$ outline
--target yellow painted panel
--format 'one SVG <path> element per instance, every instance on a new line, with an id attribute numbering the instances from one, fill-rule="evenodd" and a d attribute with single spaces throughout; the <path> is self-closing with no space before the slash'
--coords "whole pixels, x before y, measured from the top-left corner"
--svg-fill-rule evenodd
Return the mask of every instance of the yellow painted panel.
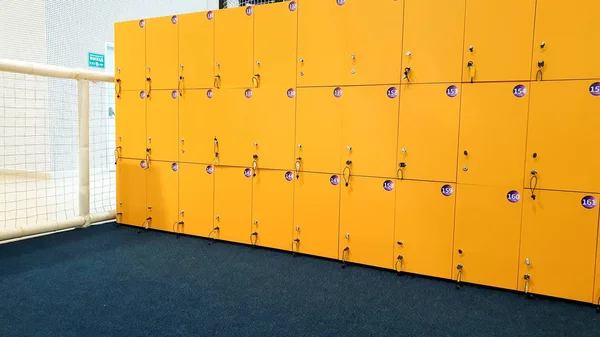
<path id="1" fill-rule="evenodd" d="M 252 239 L 252 243 L 261 246 L 284 250 L 290 250 L 292 245 L 293 203 L 293 197 L 294 185 L 293 180 L 294 176 L 291 171 L 269 170 L 260 170 L 253 179 L 252 219 L 252 233 L 257 233 Z"/>
<path id="2" fill-rule="evenodd" d="M 150 97 L 147 98 L 147 146 L 150 150 L 150 154 L 151 160 L 169 161 L 173 162 L 178 160 L 178 98 L 177 91 L 165 90 L 155 90 Z"/>
<path id="3" fill-rule="evenodd" d="M 600 306 L 600 240 L 598 240 L 597 254 L 596 267 L 595 283 L 594 290 L 593 299 L 593 303 L 597 305 L 598 306 Z"/>
<path id="4" fill-rule="evenodd" d="M 177 164 L 170 162 L 159 162 L 155 161 L 150 163 L 150 166 L 147 171 L 147 210 L 146 214 L 152 220 L 149 220 L 149 228 L 163 231 L 174 232 L 178 221 L 178 177 Z"/>
<path id="5" fill-rule="evenodd" d="M 346 1 L 346 28 L 345 32 L 347 40 L 344 57 L 347 83 L 353 85 L 394 84 L 399 84 L 401 76 L 402 44 L 403 11 L 404 1 L 394 0 L 378 0 L 360 1 Z"/>
<path id="6" fill-rule="evenodd" d="M 339 251 L 340 259 L 350 262 L 391 269 L 393 268 L 394 238 L 394 215 L 395 195 L 392 181 L 378 178 L 353 177 L 348 187 L 342 186 L 340 212 Z"/>
<path id="7" fill-rule="evenodd" d="M 254 75 L 258 75 L 255 84 L 260 88 L 273 88 L 284 89 L 296 87 L 296 65 L 298 18 L 297 3 L 285 2 L 271 4 L 267 6 L 255 6 L 254 37 Z"/>
<path id="8" fill-rule="evenodd" d="M 407 78 L 402 82 L 421 83 L 448 82 L 457 82 L 461 81 L 462 67 L 464 28 L 465 0 L 432 0 L 428 1 L 416 0 L 405 0 L 404 21 L 403 56 L 402 66 L 404 71 L 406 67 L 410 67 Z"/>
<path id="9" fill-rule="evenodd" d="M 357 175 L 388 177 L 394 177 L 396 173 L 396 156 L 398 136 L 398 118 L 399 100 L 397 87 L 379 86 L 354 86 L 344 88 L 343 94 L 345 107 L 342 117 L 342 166 L 347 166 L 351 169 L 351 175 Z M 352 164 L 348 165 L 347 160 L 351 160 Z"/>
<path id="10" fill-rule="evenodd" d="M 528 80 L 531 72 L 531 62 L 533 43 L 534 23 L 536 0 L 516 0 L 494 1 L 467 0 L 466 7 L 463 76 L 463 82 L 496 81 L 521 81 Z M 469 62 L 473 64 L 475 68 L 468 68 Z"/>
<path id="11" fill-rule="evenodd" d="M 339 176 L 333 178 L 328 174 L 302 173 L 295 177 L 294 204 L 294 227 L 293 238 L 301 240 L 294 246 L 294 251 L 301 253 L 319 256 L 334 259 L 338 258 L 339 203 L 340 197 L 340 191 Z"/>
<path id="12" fill-rule="evenodd" d="M 217 166 L 215 173 L 215 186 L 214 213 L 215 215 L 214 228 L 218 228 L 212 236 L 219 239 L 241 243 L 249 243 L 251 231 L 252 189 L 252 176 L 249 169 L 240 168 L 222 167 Z"/>
<path id="13" fill-rule="evenodd" d="M 298 67 L 297 82 L 298 86 L 315 86 L 338 85 L 343 84 L 348 76 L 345 70 L 345 59 L 349 55 L 344 55 L 345 45 L 345 6 L 337 4 L 336 0 L 300 0 L 298 7 Z"/>
<path id="14" fill-rule="evenodd" d="M 336 89 L 331 87 L 323 88 L 298 88 L 298 94 L 296 112 L 296 159 L 301 158 L 301 171 L 336 173 L 340 173 L 340 157 L 342 114 L 345 98 L 343 94 L 343 89 Z M 335 97 L 334 92 L 342 94 L 340 98 Z"/>
<path id="15" fill-rule="evenodd" d="M 178 232 L 191 235 L 206 237 L 213 228 L 213 216 L 214 178 L 214 167 L 210 165 L 196 164 L 178 163 L 179 175 L 179 221 L 184 223 L 176 228 Z"/>
<path id="16" fill-rule="evenodd" d="M 217 123 L 219 119 L 218 115 L 222 112 L 218 110 L 218 97 L 222 91 L 210 89 L 194 89 L 185 91 L 184 95 L 179 97 L 179 158 L 181 162 L 204 163 L 206 164 L 215 162 L 215 146 L 214 141 L 217 131 Z"/>
<path id="17" fill-rule="evenodd" d="M 251 137 L 253 100 L 252 97 L 253 91 L 249 89 L 245 90 L 241 89 L 225 89 L 221 90 L 216 90 L 214 97 L 218 108 L 214 112 L 216 120 L 216 136 L 218 143 L 215 147 L 218 152 L 218 164 L 229 166 L 251 166 L 255 152 L 254 142 Z"/>
<path id="18" fill-rule="evenodd" d="M 145 93 L 142 91 L 122 91 L 120 95 L 116 99 L 116 148 L 119 157 L 126 158 L 130 158 L 145 159 L 146 143 L 146 106 Z"/>
<path id="19" fill-rule="evenodd" d="M 401 255 L 401 262 L 396 263 L 396 270 L 450 279 L 452 275 L 452 256 L 454 227 L 455 185 L 429 182 L 411 181 L 404 180 L 396 182 L 395 249 L 394 257 L 398 260 Z"/>
<path id="20" fill-rule="evenodd" d="M 116 205 L 116 219 L 118 223 L 136 226 L 142 226 L 146 218 L 146 171 L 140 165 L 140 160 L 132 159 L 119 159 L 116 166 L 116 194 L 117 200 Z"/>
<path id="21" fill-rule="evenodd" d="M 146 19 L 146 65 L 147 87 L 149 90 L 160 89 L 177 89 L 179 76 L 178 71 L 179 64 L 178 63 L 178 16 L 168 16 Z"/>
<path id="22" fill-rule="evenodd" d="M 252 130 L 251 141 L 253 142 L 255 154 L 258 154 L 258 167 L 262 168 L 277 169 L 292 169 L 294 166 L 294 133 L 295 111 L 295 91 L 293 88 L 287 89 L 285 87 L 275 88 L 271 87 L 267 88 L 254 89 L 251 101 L 253 106 L 252 110 L 252 114 L 249 118 L 251 122 Z"/>
<path id="23" fill-rule="evenodd" d="M 600 192 L 600 177 L 597 173 L 600 169 L 600 160 L 593 154 L 598 138 L 598 125 L 600 125 L 600 84 L 593 84 L 598 81 L 585 81 L 553 82 L 532 82 L 529 124 L 527 145 L 525 187 L 529 188 L 533 169 L 537 172 L 537 188 L 576 191 Z M 591 95 L 597 91 L 599 96 Z M 530 184 L 535 185 L 534 179 Z"/>
<path id="24" fill-rule="evenodd" d="M 528 198 L 524 198 L 523 223 L 522 227 L 519 284 L 519 290 L 525 290 L 525 275 L 529 276 L 528 290 L 534 293 L 587 302 L 592 302 L 596 257 L 598 222 L 598 210 L 597 201 L 600 196 L 569 192 L 549 191 L 539 191 L 535 200 Z"/>
<path id="25" fill-rule="evenodd" d="M 413 84 L 401 86 L 400 104 L 398 152 L 398 165 L 403 162 L 405 166 L 401 171 L 397 171 L 398 176 L 407 179 L 456 182 L 456 169 L 459 132 L 459 124 L 461 84 Z"/>
<path id="26" fill-rule="evenodd" d="M 600 10 L 600 2 L 596 0 L 581 0 L 568 2 L 549 0 L 537 0 L 533 61 L 531 79 L 536 79 L 539 61 L 544 61 L 543 74 L 543 80 L 572 79 L 583 79 L 600 78 L 600 66 L 598 66 L 598 55 L 600 51 L 600 35 L 597 31 L 598 17 Z"/>
<path id="27" fill-rule="evenodd" d="M 516 290 L 517 283 L 522 203 L 521 198 L 523 193 L 519 190 L 515 193 L 503 187 L 464 185 L 457 185 L 454 243 L 453 268 L 452 273 L 453 280 L 457 279 L 457 266 L 462 264 L 462 281 L 466 282 Z"/>
<path id="28" fill-rule="evenodd" d="M 214 79 L 214 12 L 210 11 L 208 12 L 200 12 L 185 14 L 179 16 L 179 73 L 181 82 L 179 85 L 182 89 L 213 88 Z"/>
<path id="29" fill-rule="evenodd" d="M 462 85 L 463 92 L 460 125 L 458 179 L 457 183 L 499 186 L 519 186 L 524 176 L 527 124 L 529 102 L 528 97 L 529 83 L 521 84 L 517 82 L 508 82 L 504 83 L 479 83 Z"/>
<path id="30" fill-rule="evenodd" d="M 138 91 L 144 90 L 146 85 L 145 66 L 146 39 L 145 20 L 135 20 L 115 23 L 115 72 L 114 70 L 117 91 L 133 90 Z"/>
<path id="31" fill-rule="evenodd" d="M 254 7 L 241 7 L 222 9 L 215 12 L 215 63 L 214 74 L 219 77 L 215 82 L 216 86 L 222 88 L 248 88 L 252 86 L 253 68 L 253 15 Z"/>

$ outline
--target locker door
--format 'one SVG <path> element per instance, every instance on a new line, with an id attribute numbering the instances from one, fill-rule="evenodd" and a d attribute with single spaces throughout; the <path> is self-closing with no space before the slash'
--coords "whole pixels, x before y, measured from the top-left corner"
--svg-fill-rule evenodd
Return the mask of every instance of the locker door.
<path id="1" fill-rule="evenodd" d="M 518 83 L 492 83 L 462 84 L 463 93 L 460 122 L 458 183 L 500 186 L 518 186 L 523 179 L 528 111 L 528 84 L 523 85 Z"/>
<path id="2" fill-rule="evenodd" d="M 144 90 L 146 81 L 145 70 L 146 30 L 145 30 L 146 20 L 135 20 L 115 23 L 115 73 L 116 88 L 117 92 L 121 92 L 128 90 L 132 90 L 139 91 Z"/>
<path id="3" fill-rule="evenodd" d="M 294 203 L 294 230 L 293 234 L 294 240 L 300 240 L 292 246 L 296 252 L 334 259 L 338 259 L 339 202 L 340 194 L 340 178 L 336 175 L 308 173 L 301 173 L 295 178 Z"/>
<path id="4" fill-rule="evenodd" d="M 120 95 L 116 99 L 116 148 L 119 157 L 126 158 L 135 158 L 140 159 L 145 158 L 146 142 L 146 96 L 144 92 L 132 91 L 122 91 Z"/>
<path id="5" fill-rule="evenodd" d="M 147 217 L 151 219 L 148 226 L 153 229 L 171 232 L 175 232 L 178 220 L 178 193 L 178 164 L 170 162 L 155 162 L 150 162 L 150 166 L 147 171 Z"/>
<path id="6" fill-rule="evenodd" d="M 529 290 L 534 293 L 587 302 L 592 302 L 596 257 L 598 221 L 597 201 L 600 196 L 569 192 L 551 191 L 540 191 L 535 199 L 525 198 L 524 203 L 519 272 L 519 290 L 525 290 L 526 277 L 530 278 L 527 285 Z"/>
<path id="7" fill-rule="evenodd" d="M 356 86 L 344 88 L 345 102 L 345 108 L 342 115 L 342 161 L 341 165 L 349 167 L 351 175 L 360 175 L 386 177 L 394 177 L 396 173 L 396 157 L 398 134 L 398 116 L 399 100 L 397 87 L 379 86 Z M 352 160 L 349 166 L 347 160 Z"/>
<path id="8" fill-rule="evenodd" d="M 346 5 L 346 33 L 347 43 L 344 58 L 346 65 L 345 70 L 348 78 L 347 83 L 353 85 L 394 84 L 399 84 L 401 76 L 403 11 L 404 1 L 392 0 L 372 0 L 370 1 L 348 1 Z"/>
<path id="9" fill-rule="evenodd" d="M 146 73 L 147 87 L 150 92 L 153 89 L 177 89 L 179 76 L 178 71 L 178 16 L 169 16 L 167 17 L 159 17 L 146 20 Z"/>
<path id="10" fill-rule="evenodd" d="M 214 81 L 214 85 L 219 88 L 247 88 L 252 86 L 253 70 L 253 17 L 254 7 L 249 6 L 247 7 L 242 7 L 222 9 L 215 12 L 215 64 L 214 73 L 216 77 Z"/>
<path id="11" fill-rule="evenodd" d="M 254 34 L 254 74 L 256 78 L 254 85 L 263 88 L 291 88 L 296 86 L 296 65 L 298 17 L 297 6 L 295 2 L 272 3 L 268 6 L 256 6 L 255 11 Z"/>
<path id="12" fill-rule="evenodd" d="M 458 267 L 462 266 L 461 279 L 465 282 L 516 290 L 517 282 L 521 217 L 521 201 L 522 191 L 511 190 L 503 187 L 464 185 L 457 186 L 452 278 L 457 281 L 458 273 Z"/>
<path id="13" fill-rule="evenodd" d="M 252 198 L 252 234 L 251 243 L 261 246 L 283 250 L 290 250 L 292 245 L 293 203 L 293 191 L 294 185 L 293 180 L 294 176 L 292 171 L 268 170 L 262 170 L 257 173 L 253 180 Z"/>
<path id="14" fill-rule="evenodd" d="M 463 82 L 498 81 L 521 81 L 528 80 L 530 75 L 536 0 L 525 0 L 489 1 L 467 0 L 466 9 L 463 72 Z M 474 67 L 469 67 L 470 61 Z M 505 19 L 510 16 L 510 20 Z"/>
<path id="15" fill-rule="evenodd" d="M 340 173 L 340 166 L 341 124 L 345 97 L 341 88 L 324 87 L 326 88 L 298 88 L 298 94 L 296 112 L 296 159 L 301 162 L 300 170 L 314 172 Z"/>
<path id="16" fill-rule="evenodd" d="M 214 11 L 184 14 L 179 16 L 179 73 L 180 87 L 183 89 L 213 88 L 214 74 Z"/>
<path id="17" fill-rule="evenodd" d="M 303 0 L 300 5 L 298 16 L 298 67 L 297 82 L 298 86 L 315 86 L 338 85 L 343 84 L 348 76 L 345 70 L 345 58 L 350 55 L 344 55 L 345 43 L 345 2 L 333 0 Z"/>
<path id="18" fill-rule="evenodd" d="M 401 85 L 401 93 L 399 123 L 398 158 L 398 165 L 404 165 L 404 168 L 397 166 L 402 171 L 397 171 L 398 176 L 408 179 L 456 182 L 456 171 L 459 125 L 461 84 L 424 84 L 422 85 Z"/>
<path id="19" fill-rule="evenodd" d="M 407 78 L 403 79 L 403 83 L 459 82 L 462 74 L 462 64 L 464 29 L 465 0 L 433 0 L 429 1 L 415 0 L 405 0 L 404 21 L 403 54 L 402 70 L 407 72 Z"/>
<path id="20" fill-rule="evenodd" d="M 258 89 L 253 91 L 252 103 L 253 107 L 251 119 L 252 131 L 252 138 L 255 154 L 258 154 L 258 167 L 262 168 L 277 169 L 289 169 L 293 168 L 294 162 L 294 132 L 295 110 L 295 89 L 275 88 L 270 87 Z"/>
<path id="21" fill-rule="evenodd" d="M 116 206 L 117 212 L 116 217 L 117 223 L 136 226 L 140 226 L 145 222 L 146 216 L 146 171 L 140 166 L 140 160 L 134 159 L 119 159 L 116 166 L 116 193 L 117 199 Z"/>
<path id="22" fill-rule="evenodd" d="M 213 228 L 213 220 L 214 172 L 214 167 L 210 165 L 178 163 L 179 177 L 179 221 L 184 223 L 176 228 L 178 232 L 196 236 L 206 237 Z"/>
<path id="23" fill-rule="evenodd" d="M 537 70 L 542 70 L 543 80 L 578 79 L 600 78 L 600 68 L 597 55 L 600 51 L 600 36 L 597 32 L 598 13 L 600 12 L 600 2 L 593 0 L 581 0 L 573 2 L 566 2 L 547 0 L 537 0 L 533 61 L 531 79 L 541 79 Z M 540 61 L 543 61 L 543 68 L 538 67 Z"/>
<path id="24" fill-rule="evenodd" d="M 354 177 L 348 187 L 341 186 L 340 224 L 339 239 L 339 255 L 341 260 L 350 262 L 391 269 L 393 266 L 394 212 L 395 205 L 394 181 L 377 178 Z"/>
<path id="25" fill-rule="evenodd" d="M 252 190 L 252 175 L 250 169 L 225 167 L 216 166 L 215 183 L 214 213 L 215 215 L 214 228 L 217 228 L 212 236 L 219 239 L 241 243 L 249 243 L 251 232 Z"/>
<path id="26" fill-rule="evenodd" d="M 215 155 L 215 149 L 214 138 L 217 133 L 217 127 L 218 115 L 222 112 L 218 110 L 217 98 L 221 93 L 221 91 L 189 89 L 185 91 L 184 95 L 179 97 L 179 157 L 181 162 L 202 163 L 214 163 Z"/>
<path id="27" fill-rule="evenodd" d="M 147 100 L 147 146 L 150 150 L 150 154 L 151 160 L 170 161 L 177 161 L 178 157 L 178 96 L 177 91 L 165 90 L 155 90 Z"/>
<path id="28" fill-rule="evenodd" d="M 595 286 L 594 288 L 593 303 L 598 306 L 600 306 L 600 240 L 598 240 L 597 254 L 596 267 Z"/>
<path id="29" fill-rule="evenodd" d="M 595 84 L 591 81 L 570 81 L 568 82 L 536 82 L 532 83 L 529 124 L 527 146 L 525 187 L 532 187 L 536 183 L 531 174 L 534 169 L 537 173 L 537 187 L 547 189 L 600 192 L 600 178 L 597 173 L 600 169 L 600 162 L 593 153 L 597 142 L 598 128 L 600 124 L 600 84 Z M 597 89 L 598 95 L 594 96 Z"/>
<path id="30" fill-rule="evenodd" d="M 251 138 L 253 103 L 253 91 L 249 89 L 245 90 L 241 89 L 226 89 L 222 90 L 218 90 L 214 96 L 217 105 L 217 109 L 215 113 L 217 134 L 216 132 L 217 143 L 214 147 L 214 135 L 209 136 L 213 136 L 213 147 L 218 151 L 218 164 L 229 166 L 250 166 L 253 161 L 253 156 L 255 152 L 254 142 Z"/>
<path id="31" fill-rule="evenodd" d="M 429 182 L 411 181 L 397 181 L 396 200 L 395 233 L 394 256 L 396 260 L 401 259 L 396 265 L 396 270 L 403 271 L 448 279 L 452 277 L 452 252 L 454 225 L 455 184 L 446 184 Z"/>

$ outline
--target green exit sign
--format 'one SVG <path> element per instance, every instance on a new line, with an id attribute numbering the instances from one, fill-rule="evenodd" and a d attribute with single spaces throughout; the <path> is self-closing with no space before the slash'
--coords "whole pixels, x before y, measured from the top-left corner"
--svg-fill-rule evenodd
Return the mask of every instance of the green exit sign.
<path id="1" fill-rule="evenodd" d="M 101 68 L 105 68 L 105 56 L 101 54 L 89 53 L 88 54 L 88 66 L 90 67 Z"/>

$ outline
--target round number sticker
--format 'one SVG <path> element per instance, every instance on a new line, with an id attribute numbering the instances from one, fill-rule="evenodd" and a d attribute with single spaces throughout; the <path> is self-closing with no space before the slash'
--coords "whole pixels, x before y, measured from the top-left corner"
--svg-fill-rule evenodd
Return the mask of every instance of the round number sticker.
<path id="1" fill-rule="evenodd" d="M 383 182 L 383 187 L 385 191 L 392 191 L 394 188 L 394 182 L 391 180 L 387 180 Z"/>
<path id="2" fill-rule="evenodd" d="M 247 98 L 251 98 L 252 96 L 252 91 L 251 89 L 247 89 L 245 92 L 245 97 Z"/>
<path id="3" fill-rule="evenodd" d="M 212 20 L 214 17 L 214 12 L 212 11 L 208 11 L 207 14 L 207 18 L 208 20 Z"/>
<path id="4" fill-rule="evenodd" d="M 507 200 L 512 203 L 515 203 L 519 201 L 520 199 L 520 194 L 518 191 L 514 190 L 513 190 L 507 193 Z"/>
<path id="5" fill-rule="evenodd" d="M 139 22 L 139 26 L 140 28 L 144 28 L 145 26 L 145 20 L 140 20 Z"/>
<path id="6" fill-rule="evenodd" d="M 592 84 L 589 89 L 591 95 L 596 96 L 600 96 L 600 82 L 596 82 Z"/>
<path id="7" fill-rule="evenodd" d="M 172 15 L 171 21 L 174 25 L 175 24 L 178 22 L 178 18 L 175 14 L 173 17 Z"/>
<path id="8" fill-rule="evenodd" d="M 592 196 L 586 196 L 582 198 L 581 203 L 584 208 L 588 209 L 592 209 L 596 207 L 596 198 Z"/>
<path id="9" fill-rule="evenodd" d="M 246 13 L 246 15 L 251 16 L 253 13 L 253 8 L 252 6 L 248 6 L 245 11 Z"/>
<path id="10" fill-rule="evenodd" d="M 291 88 L 287 90 L 287 94 L 288 98 L 294 98 L 295 96 L 295 90 L 292 88 Z"/>
<path id="11" fill-rule="evenodd" d="M 288 6 L 289 10 L 291 11 L 295 11 L 297 9 L 297 5 L 295 1 L 292 1 Z"/>
<path id="12" fill-rule="evenodd" d="M 387 92 L 387 96 L 392 99 L 397 97 L 398 95 L 398 89 L 395 87 L 390 87 Z"/>
<path id="13" fill-rule="evenodd" d="M 140 163 L 140 167 L 144 169 L 148 168 L 147 167 L 147 162 L 144 160 L 143 159 Z"/>
<path id="14" fill-rule="evenodd" d="M 514 96 L 520 98 L 525 96 L 527 92 L 527 88 L 523 85 L 517 85 L 513 90 L 513 92 Z"/>
<path id="15" fill-rule="evenodd" d="M 208 99 L 213 98 L 213 91 L 214 90 L 211 89 L 207 90 L 207 97 L 210 98 Z"/>
<path id="16" fill-rule="evenodd" d="M 448 87 L 446 91 L 447 96 L 453 98 L 457 96 L 459 91 L 458 92 L 458 88 L 454 85 L 452 85 Z"/>
<path id="17" fill-rule="evenodd" d="M 246 168 L 244 171 L 244 176 L 248 178 L 251 177 L 252 173 L 251 169 L 250 168 Z"/>
<path id="18" fill-rule="evenodd" d="M 146 98 L 146 94 L 145 91 L 141 91 L 140 93 L 140 97 L 141 99 L 145 99 Z"/>
<path id="19" fill-rule="evenodd" d="M 346 0 L 336 0 L 337 4 L 341 6 L 345 4 Z"/>
<path id="20" fill-rule="evenodd" d="M 292 181 L 293 179 L 293 172 L 289 171 L 285 173 L 285 179 L 288 181 Z"/>
<path id="21" fill-rule="evenodd" d="M 177 163 L 173 163 L 171 167 L 173 171 L 177 172 L 176 171 L 178 170 L 178 165 Z"/>
<path id="22" fill-rule="evenodd" d="M 213 174 L 214 172 L 214 167 L 211 165 L 210 165 L 206 167 L 206 170 L 207 174 Z"/>
<path id="23" fill-rule="evenodd" d="M 441 191 L 442 195 L 447 197 L 452 195 L 453 193 L 453 187 L 450 185 L 444 185 L 443 187 L 442 185 Z"/>
<path id="24" fill-rule="evenodd" d="M 342 96 L 343 92 L 341 88 L 340 87 L 336 87 L 338 88 L 335 88 L 333 93 L 336 98 L 338 98 Z"/>
<path id="25" fill-rule="evenodd" d="M 340 183 L 340 179 L 338 175 L 334 175 L 330 177 L 330 183 L 335 186 L 339 184 Z"/>
<path id="26" fill-rule="evenodd" d="M 171 95 L 173 99 L 176 99 L 178 96 L 178 92 L 174 90 Z"/>

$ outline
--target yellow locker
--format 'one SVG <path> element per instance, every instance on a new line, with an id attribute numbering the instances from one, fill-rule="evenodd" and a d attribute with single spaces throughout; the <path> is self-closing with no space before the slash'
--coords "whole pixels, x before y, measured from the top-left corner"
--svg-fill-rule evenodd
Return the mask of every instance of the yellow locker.
<path id="1" fill-rule="evenodd" d="M 379 86 L 352 86 L 344 88 L 345 105 L 342 115 L 342 167 L 348 167 L 347 174 L 369 176 L 394 177 L 396 173 L 396 155 L 398 136 L 398 125 L 399 91 L 397 87 Z"/>
<path id="2" fill-rule="evenodd" d="M 598 223 L 598 214 L 597 201 L 600 196 L 580 193 L 553 191 L 540 191 L 535 200 L 531 198 L 525 198 L 524 203 L 519 270 L 519 289 L 534 293 L 587 302 L 592 302 L 595 272 Z"/>
<path id="3" fill-rule="evenodd" d="M 175 232 L 178 221 L 178 196 L 178 164 L 171 162 L 161 162 L 155 161 L 150 163 L 147 173 L 147 196 L 146 200 L 147 206 L 147 210 L 146 214 L 149 219 L 149 228 L 159 230 L 171 232 Z"/>
<path id="4" fill-rule="evenodd" d="M 340 173 L 342 110 L 345 106 L 344 88 L 323 87 L 325 88 L 298 88 L 298 94 L 296 110 L 296 159 L 301 171 L 332 173 Z"/>
<path id="5" fill-rule="evenodd" d="M 173 16 L 152 18 L 146 20 L 146 76 L 147 86 L 150 96 L 153 89 L 177 89 L 179 78 L 178 67 L 179 69 L 178 58 L 178 16 Z"/>
<path id="6" fill-rule="evenodd" d="M 345 34 L 347 39 L 344 58 L 345 62 L 346 83 L 352 85 L 399 84 L 401 76 L 403 11 L 404 1 L 392 0 L 377 0 L 359 1 L 347 1 L 346 6 Z"/>
<path id="7" fill-rule="evenodd" d="M 344 262 L 349 262 L 391 269 L 393 268 L 394 211 L 395 198 L 394 187 L 394 181 L 377 178 L 352 177 L 348 187 L 344 186 L 344 181 L 342 181 L 341 194 L 339 244 L 339 257 Z"/>
<path id="8" fill-rule="evenodd" d="M 297 85 L 301 87 L 306 86 L 316 86 L 339 85 L 344 83 L 347 76 L 345 70 L 345 59 L 350 55 L 344 55 L 345 45 L 345 1 L 329 0 L 302 0 L 298 9 L 298 64 Z"/>
<path id="9" fill-rule="evenodd" d="M 184 14 L 179 16 L 179 41 L 178 45 L 179 49 L 179 82 L 178 86 L 183 94 L 183 89 L 212 88 L 214 79 L 214 11 Z"/>
<path id="10" fill-rule="evenodd" d="M 249 168 L 237 168 L 216 166 L 215 174 L 214 223 L 214 230 L 209 237 L 230 241 L 248 244 L 250 239 L 251 231 L 252 189 L 252 170 Z"/>
<path id="11" fill-rule="evenodd" d="M 145 61 L 146 41 L 145 20 L 135 20 L 115 23 L 114 29 L 115 39 L 115 83 L 117 95 L 127 90 L 131 90 L 140 91 L 145 89 L 146 78 L 145 73 Z"/>
<path id="12" fill-rule="evenodd" d="M 454 248 L 452 278 L 466 282 L 516 290 L 517 283 L 522 204 L 521 199 L 522 191 L 493 186 L 459 185 L 457 187 L 454 241 Z"/>
<path id="13" fill-rule="evenodd" d="M 250 122 L 246 127 L 251 126 L 251 141 L 254 147 L 254 154 L 258 155 L 257 164 L 259 168 L 280 169 L 289 169 L 293 167 L 294 163 L 294 133 L 295 111 L 295 98 L 296 92 L 294 88 L 286 89 L 285 87 L 275 88 L 272 87 L 253 90 L 252 98 L 250 101 L 252 105 L 252 114 L 249 118 Z"/>
<path id="14" fill-rule="evenodd" d="M 533 56 L 531 79 L 546 80 L 583 79 L 600 78 L 600 68 L 597 60 L 600 49 L 600 36 L 597 31 L 598 13 L 600 13 L 600 3 L 596 0 L 582 0 L 567 2 L 548 0 L 537 0 L 534 49 Z"/>
<path id="15" fill-rule="evenodd" d="M 595 284 L 593 298 L 593 303 L 599 307 L 600 307 L 600 240 L 598 240 L 597 254 L 596 267 Z"/>
<path id="16" fill-rule="evenodd" d="M 250 236 L 250 244 L 283 250 L 290 250 L 292 245 L 293 203 L 294 174 L 290 171 L 270 170 L 260 170 L 253 179 L 252 196 L 252 232 Z"/>
<path id="17" fill-rule="evenodd" d="M 178 163 L 179 177 L 179 223 L 176 227 L 177 232 L 197 236 L 206 237 L 213 228 L 214 166 L 210 165 L 198 164 Z"/>
<path id="18" fill-rule="evenodd" d="M 405 179 L 456 182 L 456 171 L 459 125 L 461 84 L 420 84 L 418 85 L 401 85 L 399 123 L 398 158 L 397 175 Z"/>
<path id="19" fill-rule="evenodd" d="M 216 133 L 213 137 L 213 152 L 218 154 L 217 164 L 229 166 L 250 166 L 253 162 L 253 156 L 256 152 L 252 138 L 252 124 L 253 96 L 255 90 L 249 89 L 226 89 L 215 91 L 213 99 L 215 99 L 217 108 L 213 113 L 215 117 L 216 125 Z"/>
<path id="20" fill-rule="evenodd" d="M 116 156 L 124 158 L 135 158 L 140 159 L 145 158 L 146 144 L 146 95 L 144 91 L 123 91 L 116 99 Z"/>
<path id="21" fill-rule="evenodd" d="M 291 88 L 296 86 L 296 66 L 298 15 L 296 2 L 273 3 L 268 6 L 255 6 L 254 37 L 254 86 L 261 88 Z"/>
<path id="22" fill-rule="evenodd" d="M 253 26 L 254 22 L 253 17 L 254 7 L 250 6 L 246 7 L 241 7 L 222 9 L 215 12 L 215 51 L 214 86 L 218 88 L 248 88 L 252 86 L 253 72 Z"/>
<path id="23" fill-rule="evenodd" d="M 300 173 L 293 178 L 295 182 L 294 197 L 294 225 L 292 250 L 296 252 L 334 259 L 338 259 L 339 202 L 340 198 L 340 177 L 336 175 L 308 173 Z"/>
<path id="24" fill-rule="evenodd" d="M 533 42 L 535 10 L 536 0 L 516 0 L 494 1 L 467 0 L 466 9 L 463 70 L 463 82 L 500 81 L 520 81 L 529 80 L 531 69 L 531 61 Z"/>
<path id="25" fill-rule="evenodd" d="M 449 279 L 452 275 L 452 255 L 454 226 L 455 184 L 447 184 L 430 182 L 410 181 L 396 181 L 395 246 L 394 253 L 396 270 Z"/>
<path id="26" fill-rule="evenodd" d="M 523 84 L 512 82 L 504 83 L 487 83 L 463 84 L 462 88 L 463 92 L 460 122 L 458 173 L 457 177 L 458 183 L 499 186 L 519 186 L 524 174 L 524 161 L 526 146 L 527 123 L 529 103 L 527 94 L 529 83 Z"/>
<path id="27" fill-rule="evenodd" d="M 592 81 L 545 82 L 532 82 L 527 146 L 525 187 L 574 191 L 583 191 L 600 192 L 600 177 L 597 173 L 600 169 L 600 162 L 596 156 L 592 154 L 597 143 L 598 127 L 600 123 L 600 82 Z M 531 174 L 534 170 L 537 173 L 535 177 Z"/>
<path id="28" fill-rule="evenodd" d="M 216 149 L 214 139 L 216 135 L 218 116 L 222 112 L 218 110 L 217 100 L 222 91 L 213 91 L 213 89 L 190 90 L 186 90 L 184 95 L 179 97 L 179 158 L 181 162 L 202 163 L 206 164 L 215 162 L 215 155 Z"/>
<path id="29" fill-rule="evenodd" d="M 142 161 L 135 159 L 119 159 L 116 166 L 116 194 L 117 200 L 116 205 L 116 219 L 117 223 L 138 226 L 142 226 L 146 220 L 146 173 Z"/>
<path id="30" fill-rule="evenodd" d="M 177 91 L 165 90 L 155 90 L 147 100 L 147 128 L 146 132 L 147 140 L 147 148 L 149 152 L 151 160 L 168 161 L 178 161 L 178 95 Z"/>
<path id="31" fill-rule="evenodd" d="M 420 83 L 457 82 L 461 81 L 462 67 L 464 28 L 465 0 L 432 0 L 428 1 L 416 0 L 405 0 L 404 18 L 403 55 L 402 67 L 403 75 L 403 83 Z"/>

